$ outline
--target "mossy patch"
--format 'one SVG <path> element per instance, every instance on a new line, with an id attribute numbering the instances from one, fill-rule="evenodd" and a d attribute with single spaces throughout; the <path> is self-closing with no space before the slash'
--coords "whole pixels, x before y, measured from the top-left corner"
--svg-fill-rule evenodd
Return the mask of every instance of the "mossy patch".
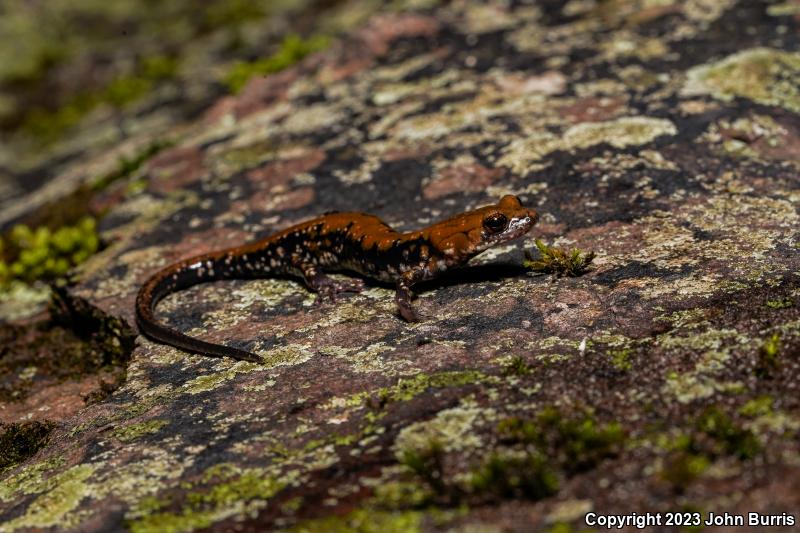
<path id="1" fill-rule="evenodd" d="M 766 306 L 771 309 L 784 309 L 789 308 L 794 306 L 795 304 L 794 298 L 788 297 L 783 297 L 785 298 L 771 299 L 766 301 Z"/>
<path id="2" fill-rule="evenodd" d="M 381 408 L 389 403 L 409 401 L 427 390 L 432 388 L 436 389 L 462 386 L 490 381 L 493 379 L 482 372 L 472 370 L 450 371 L 428 374 L 422 373 L 409 378 L 402 378 L 393 386 L 380 388 L 376 391 L 366 391 L 354 394 L 345 398 L 337 398 L 330 401 L 325 405 L 329 408 L 344 407 L 348 408 L 361 406 L 368 402 L 370 406 Z"/>
<path id="3" fill-rule="evenodd" d="M 154 55 L 141 58 L 133 72 L 113 78 L 103 87 L 74 94 L 69 101 L 54 109 L 43 106 L 31 107 L 21 119 L 20 129 L 33 138 L 44 144 L 55 142 L 68 131 L 76 126 L 93 110 L 103 104 L 121 108 L 135 102 L 153 90 L 155 86 L 175 77 L 178 66 L 177 58 L 164 55 Z"/>
<path id="4" fill-rule="evenodd" d="M 283 70 L 298 62 L 309 54 L 323 49 L 328 46 L 329 40 L 326 36 L 315 36 L 305 39 L 295 34 L 289 34 L 283 40 L 278 50 L 273 54 L 265 58 L 248 62 L 240 61 L 234 64 L 224 78 L 223 82 L 231 92 L 239 92 L 250 79 L 257 76 L 263 76 Z"/>
<path id="5" fill-rule="evenodd" d="M 89 464 L 83 464 L 71 468 L 48 480 L 48 490 L 40 495 L 28 506 L 25 514 L 4 524 L 5 530 L 10 532 L 23 528 L 44 528 L 57 526 L 67 528 L 75 524 L 66 517 L 76 518 L 72 513 L 88 494 L 86 481 L 95 471 L 97 466 Z"/>
<path id="6" fill-rule="evenodd" d="M 701 94 L 709 94 L 720 100 L 729 101 L 736 97 L 746 98 L 765 105 L 781 106 L 791 111 L 800 113 L 800 53 L 764 48 L 754 48 L 735 53 L 717 62 L 692 68 L 687 73 L 687 80 L 682 93 L 688 96 Z"/>
<path id="7" fill-rule="evenodd" d="M 382 511 L 371 509 L 357 509 L 345 515 L 304 521 L 288 529 L 292 533 L 313 533 L 323 531 L 331 533 L 414 533 L 422 531 L 423 519 L 426 515 L 421 511 Z"/>
<path id="8" fill-rule="evenodd" d="M 631 370 L 633 366 L 631 360 L 632 351 L 629 347 L 624 349 L 612 350 L 607 353 L 614 368 L 621 372 L 626 372 Z"/>
<path id="9" fill-rule="evenodd" d="M 512 453 L 507 452 L 503 454 L 497 453 L 492 454 L 484 464 L 472 473 L 470 480 L 470 491 L 484 497 L 490 494 L 494 496 L 506 499 L 513 498 L 521 498 L 535 500 L 543 499 L 554 494 L 558 491 L 560 484 L 559 476 L 547 458 L 538 452 Z"/>
<path id="10" fill-rule="evenodd" d="M 137 533 L 162 532 L 170 532 L 174 533 L 207 527 L 220 520 L 233 516 L 256 510 L 285 486 L 285 483 L 278 481 L 261 469 L 242 469 L 226 463 L 220 463 L 208 469 L 197 485 L 189 485 L 190 491 L 186 493 L 179 512 L 159 512 L 150 514 L 128 522 L 130 530 Z M 155 502 L 151 502 L 151 508 L 161 508 Z"/>
<path id="11" fill-rule="evenodd" d="M 155 433 L 168 424 L 169 420 L 151 420 L 118 428 L 111 432 L 111 435 L 124 442 L 129 442 L 147 434 Z"/>
<path id="12" fill-rule="evenodd" d="M 526 360 L 520 356 L 514 356 L 503 366 L 503 374 L 507 376 L 517 376 L 519 377 L 528 375 L 533 371 L 532 367 L 528 364 Z"/>
<path id="13" fill-rule="evenodd" d="M 478 436 L 476 426 L 495 417 L 493 412 L 462 408 L 443 411 L 430 421 L 414 424 L 402 430 L 395 443 L 398 461 L 428 487 L 424 495 L 449 505 L 467 502 L 483 502 L 516 498 L 536 500 L 556 494 L 564 478 L 596 467 L 602 460 L 616 456 L 621 450 L 626 435 L 618 423 L 601 423 L 588 411 L 570 413 L 551 407 L 543 410 L 533 418 L 510 417 L 500 422 L 492 436 Z M 472 451 L 479 452 L 481 458 L 464 473 L 452 473 L 452 459 L 457 454 L 460 462 Z"/>
<path id="14" fill-rule="evenodd" d="M 708 469 L 716 460 L 727 457 L 733 457 L 745 462 L 752 459 L 762 450 L 761 443 L 754 433 L 716 407 L 709 407 L 701 412 L 699 416 L 692 421 L 691 427 L 688 431 L 670 436 L 665 443 L 670 452 L 660 472 L 660 477 L 671 484 L 676 491 L 682 492 Z M 753 404 L 748 410 L 757 408 Z"/>
<path id="15" fill-rule="evenodd" d="M 0 486 L 0 502 L 6 502 L 21 494 L 25 495 L 38 493 L 49 489 L 52 485 L 53 477 L 45 479 L 45 475 L 63 465 L 65 461 L 62 456 L 52 456 L 45 460 L 24 466 L 14 474 L 4 479 Z"/>
<path id="16" fill-rule="evenodd" d="M 190 394 L 197 394 L 210 391 L 218 387 L 223 383 L 232 379 L 239 373 L 246 373 L 263 369 L 259 364 L 242 361 L 239 361 L 225 371 L 212 374 L 203 375 L 199 376 L 184 384 L 184 389 Z"/>
<path id="17" fill-rule="evenodd" d="M 84 217 L 75 224 L 61 227 L 54 231 L 44 225 L 34 229 L 22 224 L 14 226 L 4 237 L 0 238 L 0 251 L 3 259 L 0 263 L 0 289 L 14 280 L 27 282 L 54 280 L 65 275 L 69 269 L 81 263 L 98 250 L 99 244 L 95 218 Z"/>
<path id="18" fill-rule="evenodd" d="M 543 410 L 534 419 L 524 419 L 517 417 L 508 418 L 498 425 L 498 431 L 503 441 L 531 445 L 544 452 L 569 472 L 573 473 L 590 469 L 597 465 L 603 459 L 616 455 L 620 450 L 626 434 L 617 422 L 599 423 L 591 412 L 570 415 L 552 407 Z"/>

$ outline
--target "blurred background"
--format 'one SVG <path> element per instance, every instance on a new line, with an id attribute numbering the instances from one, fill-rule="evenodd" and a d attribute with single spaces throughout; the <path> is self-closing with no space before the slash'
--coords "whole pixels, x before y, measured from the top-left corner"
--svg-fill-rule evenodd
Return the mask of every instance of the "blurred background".
<path id="1" fill-rule="evenodd" d="M 11 209 L 12 201 L 38 188 L 73 159 L 114 146 L 130 134 L 146 130 L 157 138 L 159 131 L 195 116 L 223 94 L 239 92 L 250 77 L 281 71 L 313 51 L 325 48 L 335 36 L 359 24 L 379 10 L 426 7 L 434 1 L 388 2 L 369 0 L 210 0 L 199 3 L 186 1 L 124 0 L 109 2 L 93 0 L 61 1 L 1 0 L 0 5 L 0 213 L 0 225 L 4 230 L 20 213 Z"/>

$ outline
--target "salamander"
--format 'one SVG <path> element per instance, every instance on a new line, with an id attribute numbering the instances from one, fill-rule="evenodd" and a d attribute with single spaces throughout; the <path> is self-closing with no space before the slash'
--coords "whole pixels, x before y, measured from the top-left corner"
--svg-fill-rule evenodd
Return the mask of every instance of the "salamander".
<path id="1" fill-rule="evenodd" d="M 256 362 L 260 360 L 254 353 L 193 338 L 160 323 L 155 317 L 155 306 L 166 295 L 200 283 L 222 280 L 288 275 L 301 278 L 310 290 L 318 294 L 317 303 L 327 299 L 335 302 L 338 292 L 360 292 L 365 287 L 361 279 L 338 281 L 324 274 L 333 271 L 348 271 L 396 285 L 395 300 L 400 316 L 411 323 L 419 319 L 411 304 L 413 285 L 432 279 L 453 268 L 463 266 L 473 257 L 489 248 L 525 235 L 539 219 L 535 211 L 524 207 L 516 196 L 506 195 L 498 203 L 456 215 L 421 230 L 402 233 L 395 230 L 375 216 L 356 212 L 333 212 L 295 225 L 255 242 L 194 256 L 169 265 L 152 275 L 140 288 L 135 303 L 136 319 L 140 332 L 151 339 L 191 352 L 209 356 L 226 357 Z"/>

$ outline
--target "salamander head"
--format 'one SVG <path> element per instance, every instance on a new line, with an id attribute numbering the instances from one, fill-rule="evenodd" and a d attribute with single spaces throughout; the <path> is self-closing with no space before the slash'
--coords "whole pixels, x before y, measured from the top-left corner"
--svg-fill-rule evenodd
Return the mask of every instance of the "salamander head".
<path id="1" fill-rule="evenodd" d="M 461 214 L 432 226 L 425 231 L 432 244 L 448 258 L 448 263 L 456 264 L 465 262 L 475 255 L 489 248 L 524 235 L 534 226 L 538 219 L 538 214 L 533 210 L 525 208 L 516 196 L 506 195 L 497 204 L 480 208 Z"/>

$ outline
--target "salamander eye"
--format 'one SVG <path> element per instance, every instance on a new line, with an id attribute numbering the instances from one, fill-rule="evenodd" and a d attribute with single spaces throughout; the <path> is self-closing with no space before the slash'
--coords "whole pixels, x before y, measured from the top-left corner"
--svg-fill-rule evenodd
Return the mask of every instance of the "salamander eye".
<path id="1" fill-rule="evenodd" d="M 497 233 L 503 231 L 506 227 L 508 223 L 507 217 L 501 213 L 496 213 L 486 217 L 483 221 L 483 225 L 489 232 L 493 233 Z"/>

